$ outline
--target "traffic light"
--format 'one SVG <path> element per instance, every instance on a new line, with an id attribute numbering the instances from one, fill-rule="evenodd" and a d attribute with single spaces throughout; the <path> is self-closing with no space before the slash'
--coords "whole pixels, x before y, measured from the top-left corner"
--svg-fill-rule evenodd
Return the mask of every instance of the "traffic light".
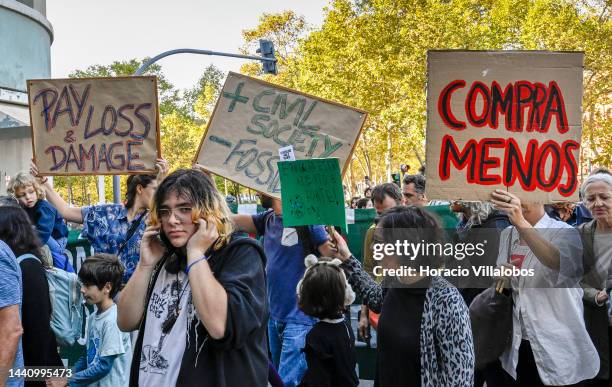
<path id="1" fill-rule="evenodd" d="M 274 61 L 262 61 L 263 65 L 263 69 L 264 73 L 268 74 L 272 74 L 277 75 L 276 57 L 275 59 L 274 47 L 272 42 L 268 40 L 261 39 L 259 40 L 260 48 L 256 52 L 260 54 L 264 58 L 274 59 Z"/>

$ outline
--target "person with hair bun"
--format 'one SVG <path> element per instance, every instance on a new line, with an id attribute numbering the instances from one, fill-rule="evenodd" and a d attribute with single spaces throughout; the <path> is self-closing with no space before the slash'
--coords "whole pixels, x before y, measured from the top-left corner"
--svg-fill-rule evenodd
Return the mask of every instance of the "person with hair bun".
<path id="1" fill-rule="evenodd" d="M 102 204 L 80 207 L 74 207 L 68 204 L 53 188 L 47 177 L 40 177 L 37 166 L 32 163 L 30 173 L 37 178 L 44 190 L 48 201 L 55 207 L 66 221 L 83 224 L 82 237 L 88 239 L 95 252 L 115 254 L 126 268 L 122 280 L 126 284 L 135 269 L 139 259 L 140 252 L 139 248 L 141 239 L 145 229 L 150 203 L 160 181 L 164 178 L 168 171 L 168 163 L 163 159 L 157 159 L 156 166 L 158 170 L 158 175 L 130 175 L 127 180 L 126 200 L 124 204 Z"/>
<path id="2" fill-rule="evenodd" d="M 397 386 L 454 386 L 473 387 L 475 358 L 470 319 L 468 309 L 459 291 L 441 276 L 433 274 L 422 274 L 423 268 L 434 269 L 441 267 L 442 257 L 435 254 L 418 253 L 414 256 L 403 255 L 397 252 L 389 253 L 387 247 L 399 241 L 415 244 L 427 242 L 437 244 L 444 241 L 444 233 L 436 219 L 423 208 L 414 206 L 396 206 L 382 213 L 376 227 L 373 243 L 373 247 L 383 253 L 381 265 L 375 267 L 387 271 L 381 284 L 376 283 L 364 270 L 358 260 L 351 254 L 346 243 L 338 233 L 333 236 L 337 247 L 334 256 L 343 262 L 341 266 L 345 273 L 351 286 L 369 308 L 380 315 L 378 326 L 377 371 L 375 385 L 382 387 Z M 414 275 L 402 269 L 407 267 L 414 269 Z"/>

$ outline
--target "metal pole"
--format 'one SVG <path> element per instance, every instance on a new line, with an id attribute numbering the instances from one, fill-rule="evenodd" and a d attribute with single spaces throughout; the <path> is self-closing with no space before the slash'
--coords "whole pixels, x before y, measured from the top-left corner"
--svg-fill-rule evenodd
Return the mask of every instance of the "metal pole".
<path id="1" fill-rule="evenodd" d="M 236 58 L 258 60 L 264 62 L 277 62 L 276 58 L 268 58 L 261 56 L 253 56 L 218 52 L 207 50 L 182 48 L 184 49 L 180 49 L 170 50 L 162 53 L 146 61 L 138 68 L 134 74 L 136 76 L 141 75 L 153 64 L 159 60 L 168 56 L 178 54 L 187 53 L 205 55 L 210 55 L 230 57 Z M 120 189 L 120 176 L 114 174 L 113 179 L 113 199 L 115 203 L 120 203 L 121 198 Z"/>
<path id="2" fill-rule="evenodd" d="M 217 52 L 208 50 L 192 49 L 185 48 L 181 49 L 170 50 L 162 53 L 150 59 L 141 65 L 136 71 L 133 75 L 142 75 L 152 64 L 161 59 L 168 56 L 178 54 L 184 53 L 188 53 L 204 55 L 210 55 L 232 57 L 236 58 L 249 59 L 272 62 L 276 62 L 276 58 L 266 58 L 258 56 L 254 56 Z"/>
<path id="3" fill-rule="evenodd" d="M 98 204 L 102 204 L 106 203 L 105 192 L 105 176 L 99 175 L 101 176 L 98 176 L 97 186 L 98 192 Z"/>

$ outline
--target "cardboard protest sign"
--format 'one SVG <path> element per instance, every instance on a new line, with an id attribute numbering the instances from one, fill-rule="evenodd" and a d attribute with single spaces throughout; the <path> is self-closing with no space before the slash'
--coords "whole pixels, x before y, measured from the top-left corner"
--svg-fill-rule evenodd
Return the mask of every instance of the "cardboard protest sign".
<path id="1" fill-rule="evenodd" d="M 197 154 L 196 161 L 211 172 L 248 187 L 275 197 L 280 197 L 280 182 L 276 164 L 280 158 L 278 149 L 293 146 L 295 159 L 338 157 L 340 165 L 345 169 L 366 117 L 366 112 L 242 75 L 229 72 Z"/>
<path id="2" fill-rule="evenodd" d="M 328 158 L 324 159 L 315 159 L 277 162 L 281 182 L 282 192 L 283 225 L 287 227 L 309 225 L 333 225 L 346 227 L 343 189 L 338 158 Z"/>
<path id="3" fill-rule="evenodd" d="M 28 80 L 28 89 L 34 160 L 42 175 L 85 175 L 155 173 L 155 159 L 161 156 L 159 129 L 156 76 L 136 77 L 55 79 Z"/>
<path id="4" fill-rule="evenodd" d="M 547 202 L 578 199 L 578 183 L 577 176 L 580 151 L 583 53 L 573 52 L 502 51 L 495 52 L 445 51 L 429 51 L 428 56 L 427 129 L 426 137 L 427 177 L 426 194 L 429 199 L 489 200 L 491 191 L 497 188 L 508 190 L 526 201 Z"/>

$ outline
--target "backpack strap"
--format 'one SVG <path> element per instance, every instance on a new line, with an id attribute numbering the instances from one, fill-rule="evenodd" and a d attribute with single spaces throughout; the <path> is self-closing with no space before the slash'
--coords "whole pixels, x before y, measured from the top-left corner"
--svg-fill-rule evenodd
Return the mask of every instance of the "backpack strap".
<path id="1" fill-rule="evenodd" d="M 138 386 L 140 382 L 138 382 L 140 366 L 140 359 L 142 351 L 142 347 L 147 314 L 148 308 L 148 304 L 158 277 L 167 260 L 173 253 L 172 251 L 167 251 L 158 262 L 155 266 L 151 275 L 146 293 L 143 314 L 139 325 L 137 338 L 133 346 L 132 362 L 130 367 L 129 384 L 131 386 Z"/>
<path id="2" fill-rule="evenodd" d="M 24 254 L 17 257 L 17 261 L 19 265 L 22 261 L 29 259 L 34 259 L 42 263 L 39 258 L 33 255 L 34 254 L 29 254 Z"/>
<path id="3" fill-rule="evenodd" d="M 127 232 L 125 241 L 118 247 L 118 256 L 120 255 L 127 244 L 133 236 L 136 231 L 140 225 L 143 219 L 147 214 L 149 210 L 144 210 L 137 219 L 134 219 L 128 231 Z"/>

